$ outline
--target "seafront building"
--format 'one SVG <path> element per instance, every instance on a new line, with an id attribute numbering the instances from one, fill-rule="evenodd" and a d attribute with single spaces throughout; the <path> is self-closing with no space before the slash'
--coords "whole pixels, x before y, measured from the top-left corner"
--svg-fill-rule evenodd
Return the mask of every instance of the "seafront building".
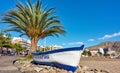
<path id="1" fill-rule="evenodd" d="M 30 47 L 30 44 L 31 46 L 30 40 L 26 40 L 26 39 L 19 37 L 14 37 L 12 40 L 13 45 L 14 44 L 18 44 L 23 45 L 21 46 L 27 48 L 28 51 Z M 53 46 L 47 46 L 51 49 L 50 50 L 58 49 L 62 48 L 62 46 L 56 45 L 51 45 Z M 38 50 L 46 47 L 44 46 L 37 46 L 37 48 Z"/>
<path id="2" fill-rule="evenodd" d="M 98 51 L 99 52 L 102 54 L 104 54 L 104 49 L 103 48 L 99 48 Z"/>
<path id="3" fill-rule="evenodd" d="M 52 45 L 54 46 L 50 46 L 51 50 L 57 49 L 61 49 L 63 47 L 58 45 Z"/>
<path id="4" fill-rule="evenodd" d="M 111 48 L 99 48 L 95 50 L 90 50 L 92 56 L 96 56 L 97 54 L 99 56 L 98 52 L 99 53 L 101 53 L 101 55 L 110 54 L 108 55 L 113 56 L 117 53 L 115 51 L 111 50 L 109 49 Z"/>
<path id="5" fill-rule="evenodd" d="M 12 39 L 12 43 L 15 44 L 20 44 L 21 46 L 26 48 L 26 50 L 30 48 L 30 43 L 31 45 L 30 41 L 19 37 L 15 37 Z"/>
<path id="6" fill-rule="evenodd" d="M 63 47 L 58 45 L 57 45 L 51 45 L 53 46 L 48 46 L 46 47 L 50 49 L 47 50 L 51 50 L 60 49 Z M 44 46 L 39 46 L 38 45 L 37 50 L 41 50 L 47 48 Z"/>

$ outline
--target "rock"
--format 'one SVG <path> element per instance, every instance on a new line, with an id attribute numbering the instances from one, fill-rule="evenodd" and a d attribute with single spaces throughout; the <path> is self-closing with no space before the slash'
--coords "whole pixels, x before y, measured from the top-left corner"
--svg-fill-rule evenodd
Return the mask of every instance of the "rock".
<path id="1" fill-rule="evenodd" d="M 69 72 L 63 69 L 62 70 L 58 69 L 60 70 L 56 72 L 61 73 L 67 73 Z"/>
<path id="2" fill-rule="evenodd" d="M 74 73 L 71 71 L 67 72 L 70 73 Z M 76 73 L 78 72 L 73 72 Z"/>
<path id="3" fill-rule="evenodd" d="M 31 68 L 31 64 L 25 64 L 18 66 L 18 69 L 22 72 L 34 71 L 32 67 Z"/>
<path id="4" fill-rule="evenodd" d="M 95 72 L 98 73 L 102 73 L 100 72 Z"/>
<path id="5" fill-rule="evenodd" d="M 20 70 L 22 72 L 23 72 L 27 69 L 24 67 L 20 67 L 19 71 Z"/>
<path id="6" fill-rule="evenodd" d="M 85 71 L 84 73 L 91 73 L 89 71 Z"/>
<path id="7" fill-rule="evenodd" d="M 109 72 L 108 70 L 100 70 L 100 72 L 106 73 L 110 73 Z"/>
<path id="8" fill-rule="evenodd" d="M 17 66 L 18 70 L 19 70 L 23 73 L 72 73 L 74 72 L 70 71 L 69 72 L 63 69 L 60 69 L 55 67 L 40 65 L 36 65 L 29 63 L 23 63 Z M 78 66 L 78 68 L 75 73 L 109 73 L 109 71 L 107 70 L 93 69 L 91 69 L 87 66 Z"/>
<path id="9" fill-rule="evenodd" d="M 25 71 L 22 73 L 37 73 L 34 71 Z"/>
<path id="10" fill-rule="evenodd" d="M 50 69 L 50 66 L 44 66 L 45 69 L 48 70 Z"/>
<path id="11" fill-rule="evenodd" d="M 38 73 L 51 73 L 53 72 L 48 72 L 47 70 L 43 70 Z"/>
<path id="12" fill-rule="evenodd" d="M 94 71 L 89 71 L 89 73 L 94 73 Z"/>
<path id="13" fill-rule="evenodd" d="M 34 66 L 34 70 L 37 72 L 41 72 L 39 71 L 43 70 L 43 68 L 35 67 Z"/>
<path id="14" fill-rule="evenodd" d="M 84 68 L 83 66 L 81 70 L 86 71 L 90 68 L 88 66 L 84 66 Z"/>
<path id="15" fill-rule="evenodd" d="M 54 71 L 55 69 L 56 71 L 56 67 L 52 67 Z"/>
<path id="16" fill-rule="evenodd" d="M 30 67 L 31 65 L 32 64 L 27 64 L 26 67 Z"/>
<path id="17" fill-rule="evenodd" d="M 28 64 L 23 64 L 23 68 L 24 67 Z"/>
<path id="18" fill-rule="evenodd" d="M 62 71 L 64 71 L 64 69 L 55 68 L 57 69 L 55 70 L 59 73 Z"/>
<path id="19" fill-rule="evenodd" d="M 78 73 L 80 73 L 82 69 L 82 66 L 78 66 L 77 70 L 75 71 Z"/>

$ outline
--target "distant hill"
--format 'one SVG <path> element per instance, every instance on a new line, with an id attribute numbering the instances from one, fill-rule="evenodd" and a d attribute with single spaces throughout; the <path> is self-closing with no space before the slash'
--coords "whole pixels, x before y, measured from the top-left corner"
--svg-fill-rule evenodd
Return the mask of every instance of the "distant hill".
<path id="1" fill-rule="evenodd" d="M 114 51 L 119 52 L 120 52 L 120 41 L 116 41 L 118 42 L 104 42 L 100 44 L 94 46 L 88 47 L 85 49 L 94 50 L 98 50 L 98 48 L 109 48 Z"/>

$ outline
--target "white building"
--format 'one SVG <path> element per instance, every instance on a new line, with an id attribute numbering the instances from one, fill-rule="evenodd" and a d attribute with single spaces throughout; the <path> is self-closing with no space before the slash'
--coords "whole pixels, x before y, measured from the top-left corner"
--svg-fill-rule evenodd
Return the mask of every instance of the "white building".
<path id="1" fill-rule="evenodd" d="M 113 55 L 111 54 L 116 54 L 116 52 L 114 51 L 108 51 L 107 54 Z"/>
<path id="2" fill-rule="evenodd" d="M 98 51 L 99 52 L 103 54 L 104 54 L 104 52 L 103 48 L 99 48 Z"/>
<path id="3" fill-rule="evenodd" d="M 63 47 L 58 45 L 54 45 L 50 47 L 53 49 L 51 50 L 57 49 L 61 49 Z"/>
<path id="4" fill-rule="evenodd" d="M 28 50 L 30 47 L 30 43 L 31 45 L 30 41 L 23 38 L 18 37 L 14 37 L 12 40 L 12 43 L 15 44 L 19 44 L 23 47 L 27 48 Z"/>

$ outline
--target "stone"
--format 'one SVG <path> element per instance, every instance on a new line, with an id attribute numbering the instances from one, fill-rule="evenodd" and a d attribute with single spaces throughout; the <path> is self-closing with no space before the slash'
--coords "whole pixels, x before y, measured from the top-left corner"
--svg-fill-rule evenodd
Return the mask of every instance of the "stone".
<path id="1" fill-rule="evenodd" d="M 81 70 L 86 71 L 90 68 L 88 66 L 84 66 L 84 68 L 83 66 Z"/>
<path id="2" fill-rule="evenodd" d="M 95 72 L 98 73 L 102 73 L 100 72 Z"/>
<path id="3" fill-rule="evenodd" d="M 70 73 L 74 73 L 71 71 L 67 72 Z M 73 72 L 76 73 L 78 72 Z"/>
<path id="4" fill-rule="evenodd" d="M 43 68 L 35 67 L 34 66 L 34 70 L 37 72 L 41 72 L 39 71 L 43 70 Z"/>
<path id="5" fill-rule="evenodd" d="M 47 70 L 42 70 L 44 71 L 40 71 L 39 73 L 49 73 Z M 53 72 L 49 72 L 51 73 Z"/>
<path id="6" fill-rule="evenodd" d="M 50 69 L 50 66 L 44 66 L 45 69 L 48 70 Z"/>
<path id="7" fill-rule="evenodd" d="M 32 65 L 28 64 L 27 63 L 26 67 L 30 67 Z"/>
<path id="8" fill-rule="evenodd" d="M 94 73 L 94 71 L 89 71 L 89 73 Z"/>
<path id="9" fill-rule="evenodd" d="M 85 71 L 84 73 L 91 73 L 89 71 Z"/>
<path id="10" fill-rule="evenodd" d="M 26 67 L 21 67 L 20 70 L 21 72 L 25 72 L 26 71 Z"/>
<path id="11" fill-rule="evenodd" d="M 100 70 L 100 72 L 109 73 L 109 71 L 107 70 Z"/>
<path id="12" fill-rule="evenodd" d="M 69 72 L 63 69 L 58 72 L 59 73 L 67 73 Z"/>
<path id="13" fill-rule="evenodd" d="M 56 67 L 52 67 L 54 71 L 55 69 L 56 71 Z"/>
<path id="14" fill-rule="evenodd" d="M 59 72 L 64 71 L 64 69 L 62 69 L 56 68 L 56 71 Z"/>
<path id="15" fill-rule="evenodd" d="M 62 69 L 60 69 L 55 67 L 40 65 L 36 65 L 29 63 L 23 63 L 17 66 L 18 70 L 19 70 L 23 73 L 73 73 L 72 71 L 67 72 L 69 71 Z M 87 66 L 78 66 L 77 70 L 74 72 L 75 73 L 109 73 L 109 71 L 107 70 L 93 69 L 91 69 Z"/>
<path id="16" fill-rule="evenodd" d="M 81 66 L 78 66 L 77 70 L 75 71 L 78 73 L 80 73 L 82 69 Z"/>

